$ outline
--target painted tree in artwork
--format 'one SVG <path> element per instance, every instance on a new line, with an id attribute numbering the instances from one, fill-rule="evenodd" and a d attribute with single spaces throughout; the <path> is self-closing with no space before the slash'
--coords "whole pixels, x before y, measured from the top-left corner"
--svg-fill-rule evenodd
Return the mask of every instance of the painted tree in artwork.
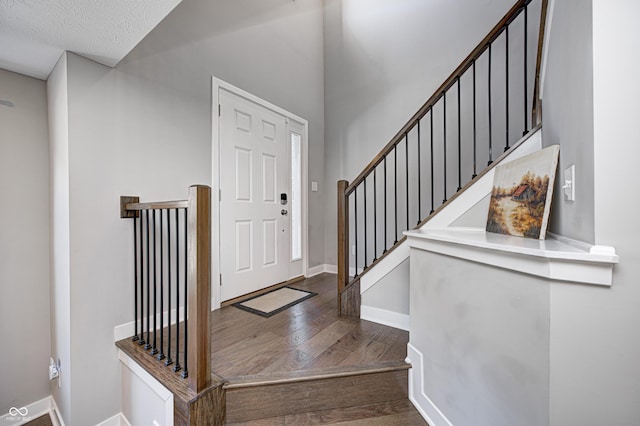
<path id="1" fill-rule="evenodd" d="M 519 187 L 527 186 L 528 196 L 519 201 L 520 205 L 511 212 L 510 219 L 513 227 L 524 236 L 529 237 L 536 238 L 540 235 L 541 227 L 545 206 L 546 196 L 549 183 L 549 175 L 543 177 L 537 176 L 528 171 L 521 179 Z"/>
<path id="2" fill-rule="evenodd" d="M 536 238 L 540 235 L 541 226 L 545 208 L 545 204 L 549 181 L 548 175 L 542 177 L 528 171 L 523 175 L 518 184 L 510 187 L 493 187 L 491 197 L 486 231 L 492 232 Z"/>

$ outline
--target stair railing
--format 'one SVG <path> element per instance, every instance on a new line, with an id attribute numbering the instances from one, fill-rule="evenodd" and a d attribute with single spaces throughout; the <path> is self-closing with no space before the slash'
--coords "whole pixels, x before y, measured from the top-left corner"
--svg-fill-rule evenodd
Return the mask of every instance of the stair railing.
<path id="1" fill-rule="evenodd" d="M 210 270 L 211 248 L 211 190 L 209 186 L 196 185 L 190 187 L 188 200 L 139 203 L 139 197 L 122 196 L 120 201 L 122 218 L 133 218 L 134 262 L 134 333 L 132 340 L 136 342 L 151 356 L 187 380 L 190 388 L 196 392 L 202 391 L 209 385 L 211 376 L 210 357 L 210 331 L 209 322 L 211 309 Z"/>
<path id="2" fill-rule="evenodd" d="M 529 49 L 529 34 L 534 28 L 529 26 L 529 11 L 535 0 L 519 0 L 438 88 L 427 101 L 351 183 L 343 179 L 337 183 L 338 277 L 338 310 L 341 315 L 359 316 L 359 287 L 355 286 L 362 275 L 404 241 L 403 231 L 420 227 L 464 188 L 489 169 L 502 153 L 510 151 L 513 144 L 541 122 L 538 93 L 540 66 L 547 0 L 540 0 L 540 23 L 538 33 L 538 49 Z M 531 88 L 533 86 L 533 108 L 529 107 Z M 470 171 L 468 177 L 463 175 L 463 165 Z M 535 60 L 535 71 L 529 70 Z M 486 160 L 486 167 L 480 166 Z"/>

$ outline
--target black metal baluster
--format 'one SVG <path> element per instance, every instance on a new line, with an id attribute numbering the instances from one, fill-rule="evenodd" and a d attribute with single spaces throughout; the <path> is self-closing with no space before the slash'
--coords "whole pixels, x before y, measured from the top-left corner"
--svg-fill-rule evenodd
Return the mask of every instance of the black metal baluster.
<path id="1" fill-rule="evenodd" d="M 473 64 L 473 170 L 472 179 L 477 177 L 477 153 L 476 144 L 477 140 L 476 117 L 476 62 L 474 59 Z"/>
<path id="2" fill-rule="evenodd" d="M 163 234 L 164 236 L 163 227 L 163 210 L 160 210 L 159 213 L 160 223 L 159 221 L 160 235 L 160 346 L 160 351 L 157 357 L 158 360 L 161 360 L 165 358 L 164 351 L 164 282 L 163 278 L 164 260 L 164 252 L 163 248 L 164 244 Z"/>
<path id="3" fill-rule="evenodd" d="M 434 214 L 434 160 L 433 131 L 433 109 L 431 106 L 430 111 L 430 170 L 431 174 L 430 178 L 431 182 L 431 207 L 430 214 Z"/>
<path id="4" fill-rule="evenodd" d="M 387 195 L 387 156 L 385 153 L 384 160 L 384 245 L 383 254 L 387 252 Z"/>
<path id="5" fill-rule="evenodd" d="M 524 127 L 523 136 L 528 133 L 528 116 L 527 111 L 528 105 L 528 72 L 527 68 L 528 60 L 527 32 L 528 28 L 528 19 L 527 10 L 528 12 L 527 4 L 525 4 L 524 9 L 524 110 Z"/>
<path id="6" fill-rule="evenodd" d="M 147 336 L 146 343 L 144 347 L 145 351 L 151 349 L 150 338 L 151 331 L 150 310 L 150 280 L 151 282 L 150 273 L 151 254 L 150 249 L 150 229 L 149 224 L 150 220 L 149 215 L 149 210 L 145 210 L 146 215 L 146 232 L 147 260 L 146 264 L 147 276 L 146 275 L 147 281 L 146 280 L 147 288 Z"/>
<path id="7" fill-rule="evenodd" d="M 397 142 L 394 146 L 394 194 L 395 216 L 395 224 L 394 229 L 395 234 L 394 246 L 398 241 L 398 208 L 397 191 L 398 193 L 397 186 Z"/>
<path id="8" fill-rule="evenodd" d="M 420 118 L 417 123 L 417 147 L 418 165 L 417 163 L 418 171 L 418 210 L 417 225 L 419 225 L 422 219 L 421 214 L 421 146 L 420 148 L 421 141 Z"/>
<path id="9" fill-rule="evenodd" d="M 446 119 L 446 90 L 443 94 L 443 141 L 444 149 L 443 154 L 444 158 L 443 162 L 444 174 L 443 183 L 444 187 L 443 204 L 447 202 L 447 142 Z"/>
<path id="10" fill-rule="evenodd" d="M 145 216 L 145 212 L 143 209 L 139 212 L 140 216 L 140 331 L 140 338 L 137 343 L 142 346 L 146 343 L 144 338 L 145 328 L 144 316 L 145 297 L 144 299 L 145 294 L 144 290 L 145 284 L 145 267 L 144 269 L 145 262 L 144 239 Z"/>
<path id="11" fill-rule="evenodd" d="M 180 371 L 181 367 L 179 362 L 180 334 L 180 294 L 179 290 L 180 284 L 180 262 L 179 239 L 180 230 L 179 223 L 179 213 L 178 209 L 175 209 L 176 237 L 176 247 L 175 245 L 176 253 L 176 325 L 176 340 L 175 363 L 173 369 L 174 372 Z"/>
<path id="12" fill-rule="evenodd" d="M 354 243 L 355 249 L 355 267 L 354 278 L 358 277 L 358 266 L 357 268 L 358 260 L 358 210 L 357 193 L 358 185 L 354 189 L 354 239 L 355 245 Z"/>
<path id="13" fill-rule="evenodd" d="M 182 378 L 188 378 L 188 365 L 187 363 L 188 355 L 188 296 L 187 298 L 188 286 L 187 278 L 188 270 L 187 264 L 188 254 L 188 214 L 187 209 L 184 209 L 184 285 L 183 289 L 184 293 L 184 341 L 183 364 L 184 366 L 182 374 Z"/>
<path id="14" fill-rule="evenodd" d="M 157 347 L 157 318 L 158 314 L 157 303 L 157 261 L 156 257 L 157 253 L 157 243 L 156 214 L 156 209 L 151 210 L 152 215 L 153 245 L 153 269 L 152 267 L 153 275 L 153 307 L 154 311 L 153 320 L 153 345 L 150 354 L 155 356 L 158 352 Z"/>
<path id="15" fill-rule="evenodd" d="M 374 253 L 373 262 L 377 261 L 377 182 L 376 178 L 377 174 L 377 165 L 373 170 L 374 200 L 373 216 L 374 222 L 374 248 L 373 255 Z"/>
<path id="16" fill-rule="evenodd" d="M 172 281 L 171 265 L 172 261 L 171 254 L 171 210 L 167 210 L 167 258 L 167 295 L 168 299 L 167 303 L 168 307 L 168 329 L 167 352 L 167 357 L 165 362 L 165 366 L 170 366 L 173 362 L 171 356 L 171 341 L 172 335 L 171 331 L 172 325 L 171 315 L 172 309 L 171 297 Z M 176 319 L 176 325 L 179 323 Z"/>
<path id="17" fill-rule="evenodd" d="M 492 119 L 491 96 L 491 66 L 492 48 L 492 44 L 489 44 L 488 63 L 488 116 L 489 146 L 489 158 L 488 165 L 492 164 L 493 160 L 492 159 Z"/>
<path id="18" fill-rule="evenodd" d="M 138 325 L 138 254 L 137 231 L 137 217 L 134 217 L 134 281 L 134 336 L 132 337 L 132 341 L 139 341 L 138 330 L 139 332 Z"/>
<path id="19" fill-rule="evenodd" d="M 363 199 L 364 207 L 363 205 L 364 219 L 364 232 L 363 230 L 364 236 L 364 263 L 363 270 L 366 270 L 368 266 L 367 261 L 367 248 L 368 244 L 367 239 L 367 187 L 366 183 L 367 179 L 366 180 L 366 176 L 363 181 L 364 189 L 364 195 Z"/>
<path id="20" fill-rule="evenodd" d="M 508 151 L 510 147 L 509 144 L 509 28 L 508 24 L 505 28 L 505 46 L 506 51 L 505 56 L 505 105 L 506 122 L 505 137 L 506 138 L 504 152 Z"/>
<path id="21" fill-rule="evenodd" d="M 458 184 L 457 191 L 461 191 L 461 104 L 460 81 L 460 75 L 457 78 L 457 105 L 458 131 Z"/>
<path id="22" fill-rule="evenodd" d="M 409 175 L 408 164 L 409 160 L 408 147 L 408 133 L 405 133 L 405 164 L 406 196 L 406 230 L 409 230 Z"/>

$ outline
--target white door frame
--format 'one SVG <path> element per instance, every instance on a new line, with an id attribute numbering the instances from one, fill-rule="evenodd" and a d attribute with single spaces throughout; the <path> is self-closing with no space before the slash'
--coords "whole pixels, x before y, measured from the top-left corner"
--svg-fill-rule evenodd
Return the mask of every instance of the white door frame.
<path id="1" fill-rule="evenodd" d="M 212 310 L 219 309 L 221 301 L 220 276 L 220 195 L 220 178 L 219 174 L 220 166 L 220 141 L 219 137 L 220 117 L 218 113 L 219 99 L 219 90 L 223 89 L 282 115 L 291 121 L 297 122 L 303 126 L 302 157 L 302 225 L 303 275 L 307 276 L 308 264 L 308 139 L 308 121 L 220 79 L 212 76 L 212 106 L 211 110 L 212 120 L 212 221 L 212 257 L 211 262 Z M 287 123 L 287 140 L 289 144 L 290 127 Z"/>

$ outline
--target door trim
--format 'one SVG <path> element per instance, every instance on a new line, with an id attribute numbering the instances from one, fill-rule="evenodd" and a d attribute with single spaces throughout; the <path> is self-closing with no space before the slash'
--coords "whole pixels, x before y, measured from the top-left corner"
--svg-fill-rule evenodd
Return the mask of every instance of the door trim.
<path id="1" fill-rule="evenodd" d="M 212 76 L 212 102 L 211 106 L 212 126 L 212 174 L 211 178 L 212 186 L 212 257 L 211 261 L 212 305 L 212 310 L 220 309 L 221 305 L 220 272 L 220 201 L 220 142 L 219 138 L 220 118 L 218 113 L 219 97 L 219 90 L 223 89 L 235 95 L 242 97 L 263 107 L 271 110 L 285 117 L 290 121 L 294 121 L 302 125 L 303 129 L 302 154 L 302 211 L 302 241 L 303 258 L 302 267 L 302 274 L 306 277 L 308 268 L 308 152 L 308 121 L 296 115 L 231 84 Z M 289 138 L 290 128 L 287 123 L 287 138 Z"/>

